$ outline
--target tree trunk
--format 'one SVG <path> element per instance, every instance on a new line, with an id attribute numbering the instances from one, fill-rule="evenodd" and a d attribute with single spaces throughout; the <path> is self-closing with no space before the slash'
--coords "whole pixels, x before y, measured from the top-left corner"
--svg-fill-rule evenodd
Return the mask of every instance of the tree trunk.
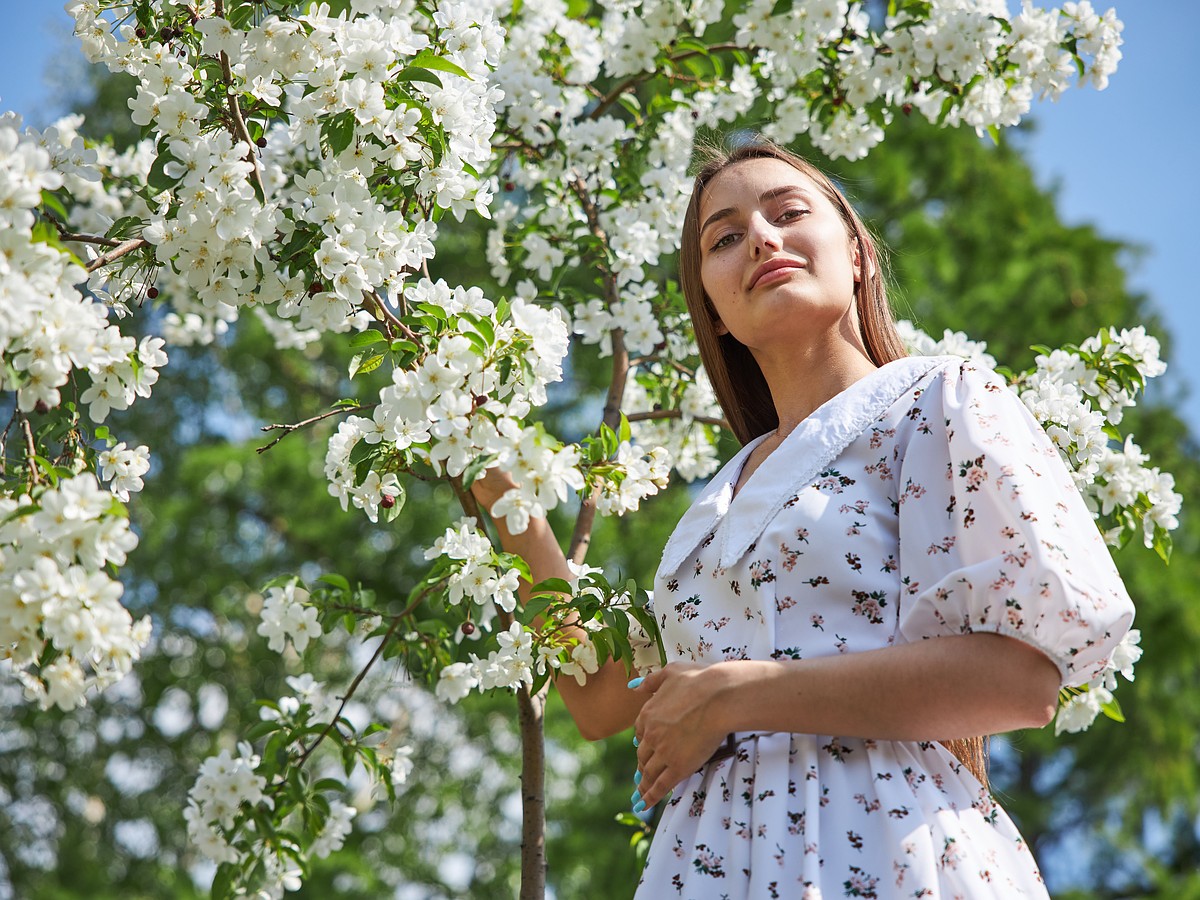
<path id="1" fill-rule="evenodd" d="M 545 750 L 544 717 L 547 685 L 533 696 L 523 685 L 517 692 L 518 714 L 522 743 L 522 831 L 520 900 L 544 900 L 546 884 L 545 824 Z"/>

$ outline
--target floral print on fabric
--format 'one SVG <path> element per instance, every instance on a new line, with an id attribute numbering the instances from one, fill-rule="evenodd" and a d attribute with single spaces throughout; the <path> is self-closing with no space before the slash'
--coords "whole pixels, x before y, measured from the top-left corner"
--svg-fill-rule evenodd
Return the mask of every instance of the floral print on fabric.
<path id="1" fill-rule="evenodd" d="M 733 496 L 743 462 L 759 441 L 750 442 L 711 482 L 672 534 L 656 579 L 654 603 L 669 660 L 794 659 L 853 652 L 970 631 L 994 631 L 1027 641 L 1053 658 L 1066 682 L 1084 682 L 1120 640 L 1132 619 L 1132 607 L 1097 530 L 1046 435 L 997 377 L 957 358 L 917 358 L 891 362 L 830 400 L 791 433 Z M 667 801 L 637 895 L 638 900 L 756 900 L 760 898 L 986 898 L 1047 897 L 1034 859 L 1009 819 L 965 767 L 937 742 L 876 741 L 828 735 L 739 733 L 736 754 L 696 772 Z"/>

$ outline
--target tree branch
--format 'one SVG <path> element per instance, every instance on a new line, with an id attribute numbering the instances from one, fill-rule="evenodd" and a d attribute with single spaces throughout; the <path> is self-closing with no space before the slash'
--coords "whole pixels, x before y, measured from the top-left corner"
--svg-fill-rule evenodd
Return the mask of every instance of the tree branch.
<path id="1" fill-rule="evenodd" d="M 332 410 L 293 424 L 274 424 L 262 426 L 260 430 L 264 432 L 279 430 L 283 432 L 270 443 L 262 447 L 256 448 L 257 454 L 262 454 L 273 447 L 289 434 L 327 418 L 344 413 L 354 413 L 364 411 L 373 408 L 375 404 L 366 404 L 358 406 Z"/>
<path id="2" fill-rule="evenodd" d="M 628 355 L 621 328 L 611 331 L 612 355 L 612 375 L 602 418 L 603 423 L 615 430 L 620 426 L 620 409 L 629 370 Z M 596 501 L 599 491 L 598 487 L 582 502 L 566 557 L 577 564 L 582 564 L 589 548 L 596 512 Z M 610 281 L 610 291 L 616 291 L 615 279 Z"/>
<path id="3" fill-rule="evenodd" d="M 230 61 L 226 52 L 220 51 L 219 58 L 224 82 L 225 82 L 229 109 L 232 120 L 232 131 L 236 139 L 244 141 L 247 145 L 247 161 L 251 162 L 253 178 L 265 203 L 266 194 L 255 150 L 255 144 L 250 136 L 241 111 L 237 93 L 234 84 Z M 215 0 L 215 16 L 224 18 L 224 0 Z"/>
<path id="4" fill-rule="evenodd" d="M 86 271 L 91 273 L 107 265 L 128 254 L 149 246 L 148 241 L 141 237 L 137 237 L 117 244 L 114 249 L 98 257 L 86 266 Z"/>
<path id="5" fill-rule="evenodd" d="M 76 242 L 92 244 L 110 247 L 117 247 L 122 243 L 118 240 L 96 235 L 84 234 L 68 232 L 62 229 L 60 225 L 55 220 L 55 224 L 59 231 L 59 235 L 62 240 L 66 242 Z"/>
<path id="6" fill-rule="evenodd" d="M 629 422 L 668 419 L 677 419 L 682 418 L 682 411 L 678 409 L 660 409 L 655 410 L 627 413 L 626 418 Z M 691 421 L 707 424 L 726 429 L 730 427 L 726 420 L 719 418 L 700 416 L 694 416 Z"/>

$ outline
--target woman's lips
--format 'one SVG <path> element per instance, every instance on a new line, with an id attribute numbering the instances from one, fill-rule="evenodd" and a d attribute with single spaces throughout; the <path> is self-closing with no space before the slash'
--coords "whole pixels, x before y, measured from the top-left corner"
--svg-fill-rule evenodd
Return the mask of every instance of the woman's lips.
<path id="1" fill-rule="evenodd" d="M 758 286 L 784 280 L 793 272 L 805 266 L 799 260 L 777 258 L 766 262 L 759 266 L 753 274 L 748 289 L 752 290 Z"/>

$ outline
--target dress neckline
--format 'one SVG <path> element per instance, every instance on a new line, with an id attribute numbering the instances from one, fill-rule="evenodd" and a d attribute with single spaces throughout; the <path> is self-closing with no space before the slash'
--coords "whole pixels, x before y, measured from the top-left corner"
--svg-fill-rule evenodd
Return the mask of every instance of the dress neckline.
<path id="1" fill-rule="evenodd" d="M 750 454 L 771 432 L 765 433 L 746 443 L 709 483 L 682 518 L 667 543 L 656 577 L 669 577 L 707 534 L 716 540 L 721 567 L 734 563 L 744 554 L 768 522 L 798 488 L 812 479 L 878 416 L 922 378 L 935 369 L 963 360 L 957 357 L 916 357 L 903 358 L 887 363 L 837 393 L 795 427 L 747 478 L 734 497 L 734 489 Z"/>

